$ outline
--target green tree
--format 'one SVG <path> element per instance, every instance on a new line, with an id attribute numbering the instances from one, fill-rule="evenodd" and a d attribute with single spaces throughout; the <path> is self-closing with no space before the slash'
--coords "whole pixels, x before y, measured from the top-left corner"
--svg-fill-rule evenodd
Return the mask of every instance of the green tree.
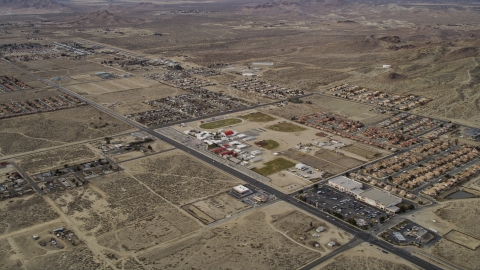
<path id="1" fill-rule="evenodd" d="M 318 184 L 314 184 L 313 187 L 314 189 L 318 189 L 319 185 Z"/>
<path id="2" fill-rule="evenodd" d="M 347 218 L 347 222 L 355 226 L 357 226 L 357 224 L 356 220 L 352 217 L 348 219 Z"/>

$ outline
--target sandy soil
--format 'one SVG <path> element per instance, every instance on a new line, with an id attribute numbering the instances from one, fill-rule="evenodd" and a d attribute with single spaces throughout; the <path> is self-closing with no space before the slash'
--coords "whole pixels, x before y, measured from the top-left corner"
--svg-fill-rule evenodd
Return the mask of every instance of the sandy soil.
<path id="1" fill-rule="evenodd" d="M 124 163 L 123 167 L 136 178 L 157 193 L 171 202 L 177 205 L 187 204 L 194 201 L 211 196 L 220 192 L 229 190 L 234 186 L 242 183 L 242 181 L 224 173 L 202 162 L 179 150 L 175 150 L 142 159 Z"/>
<path id="2" fill-rule="evenodd" d="M 218 269 L 227 267 L 231 269 L 243 269 L 247 267 L 265 269 L 294 269 L 316 258 L 329 251 L 324 248 L 318 249 L 301 245 L 286 235 L 284 230 L 299 230 L 303 232 L 304 227 L 310 227 L 310 221 L 321 224 L 317 219 L 298 211 L 284 203 L 278 203 L 267 207 L 248 212 L 243 215 L 227 221 L 177 242 L 142 253 L 139 257 L 143 262 L 155 268 L 170 269 L 192 267 L 203 269 Z M 349 236 L 326 223 L 329 228 L 326 233 L 330 230 L 338 239 L 342 235 L 345 242 Z M 289 218 L 294 216 L 305 219 Z M 330 239 L 326 235 L 325 239 Z"/>
<path id="3" fill-rule="evenodd" d="M 480 221 L 477 213 L 480 201 L 479 199 L 462 199 L 460 200 L 450 201 L 439 203 L 435 206 L 424 210 L 419 213 L 411 214 L 406 217 L 426 228 L 433 228 L 442 235 L 454 230 L 470 235 L 476 238 L 480 238 L 480 232 L 477 225 Z M 474 251 L 468 248 L 455 243 L 446 239 L 441 239 L 437 244 L 423 251 L 433 254 L 438 257 L 461 267 L 472 268 L 479 264 L 480 252 L 478 248 Z"/>
<path id="4" fill-rule="evenodd" d="M 64 148 L 59 148 L 54 150 L 46 151 L 29 155 L 22 156 L 15 162 L 22 167 L 26 171 L 31 174 L 42 172 L 44 172 L 50 169 L 63 167 L 66 164 L 71 165 L 78 164 L 82 162 L 86 162 L 96 160 L 100 157 L 97 153 L 93 152 L 88 146 L 84 145 L 77 145 Z"/>
<path id="5" fill-rule="evenodd" d="M 391 253 L 387 254 L 382 253 L 376 246 L 370 246 L 370 244 L 364 242 L 358 246 L 319 265 L 312 270 L 323 270 L 358 269 L 383 270 L 395 269 L 396 270 L 402 270 L 419 269 L 418 267 Z"/>
<path id="6" fill-rule="evenodd" d="M 0 202 L 0 235 L 7 234 L 30 227 L 36 224 L 51 221 L 58 218 L 58 216 L 44 201 L 38 194 L 34 194 L 32 195 L 24 196 L 20 198 L 11 199 L 7 201 Z"/>
<path id="7" fill-rule="evenodd" d="M 250 208 L 249 206 L 243 203 L 229 195 L 225 193 L 213 196 L 204 200 L 198 201 L 192 204 L 194 206 L 215 220 L 219 220 L 225 218 L 225 217 Z"/>
<path id="8" fill-rule="evenodd" d="M 152 107 L 142 102 L 149 100 L 154 100 L 170 96 L 175 96 L 187 93 L 180 89 L 167 86 L 163 84 L 157 83 L 157 85 L 143 88 L 141 87 L 134 89 L 119 91 L 112 93 L 106 93 L 94 95 L 87 95 L 88 98 L 98 103 L 110 108 L 114 111 L 123 115 L 147 111 L 152 109 Z M 117 103 L 119 105 L 110 105 L 113 103 Z"/>
<path id="9" fill-rule="evenodd" d="M 100 111 L 88 106 L 78 107 L 54 112 L 50 112 L 7 119 L 0 120 L 0 152 L 7 154 L 11 154 L 31 151 L 63 144 L 67 142 L 72 142 L 111 135 L 131 130 L 130 126 Z"/>

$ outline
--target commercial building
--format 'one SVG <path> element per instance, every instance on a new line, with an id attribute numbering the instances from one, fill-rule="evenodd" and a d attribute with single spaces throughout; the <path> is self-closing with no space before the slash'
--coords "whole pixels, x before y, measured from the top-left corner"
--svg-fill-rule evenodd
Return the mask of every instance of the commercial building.
<path id="1" fill-rule="evenodd" d="M 235 134 L 235 132 L 231 130 L 226 130 L 222 132 L 222 135 L 227 136 L 225 137 L 231 136 Z"/>
<path id="2" fill-rule="evenodd" d="M 358 191 L 362 189 L 362 183 L 356 181 L 351 179 L 344 176 L 339 176 L 329 180 L 327 184 L 343 192 L 354 195 L 355 194 L 360 193 L 356 191 Z"/>
<path id="3" fill-rule="evenodd" d="M 245 194 L 249 193 L 250 189 L 242 185 L 238 185 L 238 186 L 233 187 L 233 190 L 238 193 L 242 195 Z"/>
<path id="4" fill-rule="evenodd" d="M 394 196 L 387 192 L 386 191 L 373 188 L 370 189 L 356 195 L 357 199 L 366 203 L 373 206 L 386 211 L 394 213 L 400 209 L 394 205 L 396 205 L 402 202 L 402 200 L 400 197 Z"/>
<path id="5" fill-rule="evenodd" d="M 305 164 L 299 163 L 298 162 L 295 166 L 296 169 L 304 171 L 303 170 L 309 169 L 308 168 Z"/>
<path id="6" fill-rule="evenodd" d="M 343 192 L 344 192 L 356 197 L 357 200 L 361 201 L 380 209 L 386 211 L 394 213 L 400 209 L 394 205 L 396 205 L 402 202 L 402 200 L 400 197 L 394 196 L 387 192 L 386 191 L 373 188 L 366 190 L 362 190 L 362 183 L 356 181 L 351 179 L 344 176 L 339 176 L 328 181 L 328 185 Z"/>

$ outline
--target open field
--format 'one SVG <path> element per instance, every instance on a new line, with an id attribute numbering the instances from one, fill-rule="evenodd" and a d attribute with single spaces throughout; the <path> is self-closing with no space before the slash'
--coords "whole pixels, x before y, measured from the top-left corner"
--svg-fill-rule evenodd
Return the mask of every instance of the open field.
<path id="1" fill-rule="evenodd" d="M 132 78 L 126 78 L 110 80 L 106 80 L 97 82 L 78 84 L 71 84 L 67 86 L 71 90 L 83 95 L 97 95 L 109 93 L 114 93 L 134 89 L 140 89 L 159 85 L 158 82 L 152 80 L 148 80 L 140 78 Z"/>
<path id="2" fill-rule="evenodd" d="M 373 159 L 378 158 L 382 156 L 382 153 L 375 151 L 374 150 L 374 149 L 364 146 L 360 146 L 356 144 L 351 144 L 347 146 L 342 148 L 342 150 L 344 150 L 360 156 L 370 160 Z"/>
<path id="3" fill-rule="evenodd" d="M 86 162 L 98 159 L 100 156 L 92 151 L 88 146 L 82 145 L 76 145 L 63 148 L 59 148 L 52 150 L 21 156 L 16 162 L 27 172 L 32 174 L 46 171 L 50 169 L 62 167 L 66 164 L 69 165 L 77 164 L 82 162 Z"/>
<path id="4" fill-rule="evenodd" d="M 275 173 L 292 167 L 295 166 L 295 163 L 290 161 L 283 158 L 276 158 L 276 159 L 263 163 L 264 166 L 260 168 L 254 168 L 253 170 L 258 173 L 262 175 L 267 176 Z"/>
<path id="5" fill-rule="evenodd" d="M 407 261 L 393 254 L 384 254 L 376 247 L 365 242 L 313 268 L 312 270 L 332 270 L 355 269 L 385 270 L 387 269 L 398 270 L 405 270 L 420 269 L 408 261 Z"/>
<path id="6" fill-rule="evenodd" d="M 240 123 L 242 122 L 242 120 L 237 118 L 227 118 L 229 119 L 225 119 L 217 121 L 202 124 L 198 127 L 205 129 L 214 129 L 226 126 L 228 126 Z"/>
<path id="7" fill-rule="evenodd" d="M 297 132 L 306 130 L 306 128 L 287 122 L 281 122 L 283 123 L 278 123 L 274 125 L 267 126 L 266 128 L 274 131 L 285 132 Z"/>
<path id="8" fill-rule="evenodd" d="M 63 94 L 63 92 L 57 90 L 49 89 L 51 88 L 48 88 L 44 89 L 35 89 L 18 91 L 5 93 L 0 95 L 0 104 L 3 104 L 8 102 L 17 101 L 23 101 L 30 100 L 36 98 L 45 98 Z"/>
<path id="9" fill-rule="evenodd" d="M 245 210 L 251 207 L 243 203 L 229 195 L 225 193 L 217 195 L 192 203 L 192 205 L 206 214 L 210 217 L 215 220 L 219 220 L 224 218 L 228 215 L 231 215 L 244 210 Z"/>
<path id="10" fill-rule="evenodd" d="M 314 155 L 304 153 L 294 149 L 289 149 L 280 153 L 291 159 L 296 160 L 300 163 L 303 163 L 307 165 L 326 172 L 331 175 L 335 175 L 354 167 L 359 166 L 365 162 L 361 161 L 326 149 L 321 149 L 316 151 Z"/>
<path id="11" fill-rule="evenodd" d="M 79 93 L 84 95 L 88 98 L 98 103 L 103 105 L 120 114 L 125 115 L 147 111 L 152 109 L 152 107 L 144 102 L 148 100 L 155 100 L 171 96 L 175 96 L 187 93 L 187 92 L 178 88 L 173 88 L 173 87 L 158 83 L 158 84 L 149 87 L 125 90 L 108 93 L 97 94 Z"/>
<path id="12" fill-rule="evenodd" d="M 466 269 L 473 269 L 480 264 L 480 249 L 472 250 L 468 248 L 445 239 L 441 239 L 431 250 L 432 254 L 440 258 Z"/>
<path id="13" fill-rule="evenodd" d="M 195 268 L 204 269 L 243 269 L 247 268 L 258 269 L 294 269 L 328 252 L 325 248 L 314 248 L 308 245 L 303 245 L 291 239 L 287 232 L 293 230 L 301 230 L 310 225 L 310 221 L 320 224 L 319 220 L 301 212 L 286 203 L 281 202 L 270 206 L 249 212 L 177 242 L 166 245 L 141 253 L 138 258 L 149 266 L 158 269 L 181 269 L 195 265 Z M 351 237 L 330 225 L 326 224 L 329 229 L 319 241 L 326 241 L 332 237 L 337 237 L 342 244 Z M 290 217 L 301 217 L 301 219 L 290 219 Z"/>
<path id="14" fill-rule="evenodd" d="M 267 122 L 272 121 L 277 119 L 269 115 L 265 114 L 261 112 L 254 112 L 244 115 L 240 116 L 240 118 L 250 121 L 255 122 Z"/>
<path id="15" fill-rule="evenodd" d="M 182 205 L 226 191 L 234 186 L 243 183 L 239 180 L 202 162 L 179 150 L 171 151 L 142 159 L 124 163 L 123 166 L 127 171 L 144 184 L 164 198 L 176 205 Z"/>
<path id="16" fill-rule="evenodd" d="M 451 241 L 463 246 L 464 246 L 473 250 L 476 250 L 480 245 L 480 239 L 478 239 L 460 232 L 455 230 L 453 230 L 448 233 L 444 235 L 444 238 Z"/>
<path id="17" fill-rule="evenodd" d="M 50 206 L 37 194 L 32 194 L 34 195 L 25 196 L 21 198 L 11 199 L 11 204 L 4 201 L 0 204 L 0 216 L 1 220 L 0 227 L 0 235 L 6 234 L 30 227 L 34 225 L 53 220 L 58 218 L 58 216 Z"/>
<path id="18" fill-rule="evenodd" d="M 127 252 L 131 250 L 141 250 L 162 242 L 167 241 L 199 228 L 199 224 L 156 194 L 151 191 L 134 178 L 124 173 L 118 173 L 95 179 L 90 188 L 79 188 L 59 194 L 50 195 L 59 207 L 69 218 L 75 222 L 82 231 L 95 236 L 100 245 L 119 252 Z"/>
<path id="19" fill-rule="evenodd" d="M 436 210 L 435 214 L 444 220 L 448 221 L 458 226 L 458 230 L 460 231 L 478 238 L 480 238 L 480 227 L 476 225 L 480 222 L 480 217 L 476 214 L 480 206 L 480 199 L 470 199 L 468 200 L 464 200 L 450 201 L 445 204 L 445 206 L 437 210 Z"/>
<path id="20" fill-rule="evenodd" d="M 376 113 L 373 109 L 374 107 L 362 104 L 354 103 L 350 101 L 338 99 L 336 98 L 317 95 L 307 97 L 303 100 L 312 102 L 312 105 L 305 105 L 311 107 L 321 111 L 331 112 L 344 117 L 367 124 L 372 124 L 386 119 L 390 116 L 388 114 L 384 114 Z"/>
<path id="21" fill-rule="evenodd" d="M 38 149 L 61 145 L 65 143 L 78 141 L 111 135 L 129 130 L 131 127 L 108 115 L 89 106 L 84 106 L 65 110 L 36 114 L 7 119 L 0 120 L 0 152 L 7 155 L 12 154 L 32 151 Z"/>
<path id="22" fill-rule="evenodd" d="M 23 264 L 20 260 L 18 260 L 17 254 L 6 239 L 1 239 L 0 242 L 0 262 L 2 266 L 2 269 L 9 270 L 13 270 L 17 269 L 22 268 Z"/>
<path id="23" fill-rule="evenodd" d="M 304 104 L 300 105 L 300 104 L 289 103 L 287 106 L 283 106 L 279 107 L 275 106 L 272 106 L 262 107 L 258 109 L 265 112 L 265 113 L 272 114 L 279 117 L 286 119 L 298 118 L 299 117 L 316 113 L 319 110 L 311 106 L 305 106 Z"/>

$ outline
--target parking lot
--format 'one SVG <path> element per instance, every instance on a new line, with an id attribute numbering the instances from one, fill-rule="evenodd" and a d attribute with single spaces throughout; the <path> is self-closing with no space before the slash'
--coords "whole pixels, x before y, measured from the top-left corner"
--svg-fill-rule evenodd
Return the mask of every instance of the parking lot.
<path id="1" fill-rule="evenodd" d="M 366 222 L 375 225 L 376 223 L 380 224 L 379 221 L 381 217 L 388 218 L 386 213 L 376 208 L 362 202 L 356 200 L 354 197 L 325 185 L 307 192 L 307 203 L 310 203 L 322 209 L 327 209 L 332 213 L 338 213 L 342 215 L 344 220 L 351 218 L 362 219 Z"/>
<path id="2" fill-rule="evenodd" d="M 388 235 L 385 233 L 383 237 L 388 241 L 397 245 L 404 245 L 410 243 L 414 243 L 418 245 L 431 245 L 441 239 L 439 235 L 430 230 L 419 225 L 409 220 L 406 219 L 402 221 L 387 229 Z"/>

